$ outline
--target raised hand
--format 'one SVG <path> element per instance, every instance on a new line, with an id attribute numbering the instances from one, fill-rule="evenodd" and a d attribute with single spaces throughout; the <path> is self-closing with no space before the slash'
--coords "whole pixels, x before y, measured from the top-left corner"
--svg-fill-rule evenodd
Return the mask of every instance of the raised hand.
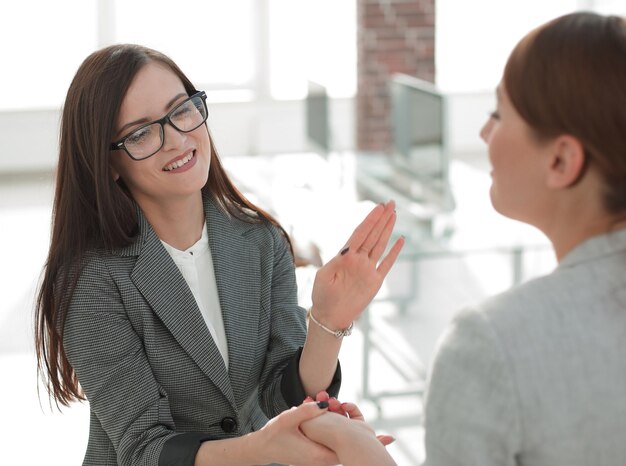
<path id="1" fill-rule="evenodd" d="M 348 327 L 362 312 L 378 292 L 384 279 L 394 263 L 404 243 L 404 239 L 400 238 L 394 243 L 387 255 L 383 257 L 396 220 L 395 203 L 391 201 L 386 204 L 378 204 L 356 229 L 338 254 L 317 272 L 312 293 L 312 313 L 318 321 L 334 330 Z"/>

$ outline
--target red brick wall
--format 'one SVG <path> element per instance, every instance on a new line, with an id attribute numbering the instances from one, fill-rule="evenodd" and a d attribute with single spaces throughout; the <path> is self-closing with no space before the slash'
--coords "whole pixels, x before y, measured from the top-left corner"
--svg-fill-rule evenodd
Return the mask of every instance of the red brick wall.
<path id="1" fill-rule="evenodd" d="M 367 151 L 388 151 L 391 147 L 390 108 L 388 80 L 393 73 L 404 73 L 433 82 L 435 71 L 434 55 L 435 13 L 435 0 L 357 0 L 358 61 L 357 116 L 357 149 Z"/>

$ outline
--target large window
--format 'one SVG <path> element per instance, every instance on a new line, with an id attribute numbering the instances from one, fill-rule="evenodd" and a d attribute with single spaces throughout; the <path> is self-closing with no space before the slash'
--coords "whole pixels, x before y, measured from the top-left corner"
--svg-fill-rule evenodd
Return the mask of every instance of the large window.
<path id="1" fill-rule="evenodd" d="M 3 62 L 3 73 L 0 89 L 0 110 L 15 110 L 59 107 L 76 69 L 88 54 L 102 46 L 122 42 L 140 43 L 164 52 L 173 58 L 198 87 L 206 88 L 210 100 L 299 99 L 305 97 L 308 79 L 319 82 L 326 86 L 331 96 L 354 96 L 356 84 L 356 0 L 178 0 L 171 2 L 156 2 L 152 0 L 11 0 L 11 6 L 0 15 L 0 50 Z"/>
<path id="2" fill-rule="evenodd" d="M 115 42 L 137 42 L 162 50 L 174 58 L 197 85 L 207 90 L 211 101 L 235 101 L 259 99 L 301 99 L 306 96 L 308 80 L 323 84 L 331 97 L 351 97 L 356 91 L 356 0 L 178 0 L 167 2 L 144 0 L 11 0 L 3 6 L 0 16 L 0 53 L 3 73 L 0 82 L 0 111 L 59 107 L 76 69 L 88 54 L 100 47 Z M 626 2 L 622 0 L 436 0 L 436 24 L 437 82 L 444 90 L 469 91 L 492 89 L 499 80 L 506 58 L 514 45 L 530 28 L 565 12 L 581 9 L 626 15 Z"/>
<path id="3" fill-rule="evenodd" d="M 117 0 L 115 4 L 114 21 L 108 26 L 115 29 L 116 42 L 128 42 L 142 44 L 166 53 L 173 59 L 198 87 L 204 88 L 217 99 L 232 99 L 249 98 L 258 76 L 256 63 L 259 9 L 259 0 L 177 0 L 164 7 L 164 3 L 151 0 Z"/>
<path id="4" fill-rule="evenodd" d="M 13 0 L 3 3 L 0 15 L 0 57 L 2 61 L 0 83 L 0 110 L 15 110 L 56 107 L 63 101 L 68 86 L 78 67 L 87 54 L 97 47 L 97 0 L 56 0 L 52 1 L 40 0 Z"/>
<path id="5" fill-rule="evenodd" d="M 529 30 L 557 16 L 577 10 L 595 11 L 605 14 L 626 15 L 626 0 L 474 0 L 470 1 L 452 0 L 436 0 L 436 56 L 437 84 L 445 91 L 468 92 L 494 89 L 501 77 L 506 60 L 514 46 Z"/>
<path id="6" fill-rule="evenodd" d="M 331 97 L 349 97 L 354 95 L 356 91 L 357 44 L 356 39 L 356 0 L 269 0 L 270 89 L 272 97 L 280 99 L 304 98 L 307 92 L 307 81 L 310 80 L 323 85 Z"/>

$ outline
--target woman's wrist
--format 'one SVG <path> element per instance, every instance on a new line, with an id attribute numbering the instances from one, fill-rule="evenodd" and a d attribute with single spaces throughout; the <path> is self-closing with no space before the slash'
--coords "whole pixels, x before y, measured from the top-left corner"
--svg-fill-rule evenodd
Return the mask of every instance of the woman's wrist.
<path id="1" fill-rule="evenodd" d="M 354 325 L 354 321 L 343 322 L 339 321 L 335 322 L 335 320 L 327 316 L 329 315 L 321 312 L 316 307 L 311 307 L 307 312 L 307 316 L 310 322 L 326 332 L 338 338 L 345 336 L 349 336 L 352 332 Z"/>
<path id="2" fill-rule="evenodd" d="M 303 432 L 312 440 L 318 443 L 322 444 L 340 454 L 344 449 L 354 448 L 354 445 L 363 440 L 366 441 L 375 436 L 363 422 L 352 420 L 340 414 L 329 412 L 322 416 L 306 422 L 301 425 Z"/>
<path id="3" fill-rule="evenodd" d="M 241 449 L 243 450 L 242 455 L 246 458 L 242 458 L 247 462 L 244 464 L 269 464 L 276 461 L 276 458 L 271 458 L 271 454 L 267 451 L 266 447 L 268 443 L 267 441 L 262 439 L 263 434 L 262 431 L 253 431 L 241 437 L 242 441 Z"/>
<path id="4" fill-rule="evenodd" d="M 229 439 L 204 441 L 201 445 L 196 455 L 194 466 L 202 466 L 218 463 L 225 466 L 241 466 L 253 464 L 267 464 L 273 461 L 267 459 L 267 455 L 263 447 L 265 443 L 258 439 L 260 432 L 252 432 L 243 436 Z"/>

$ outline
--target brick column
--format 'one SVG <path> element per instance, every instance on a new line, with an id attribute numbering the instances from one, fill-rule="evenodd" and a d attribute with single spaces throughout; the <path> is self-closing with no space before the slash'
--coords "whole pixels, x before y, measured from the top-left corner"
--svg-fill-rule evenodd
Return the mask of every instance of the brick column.
<path id="1" fill-rule="evenodd" d="M 435 0 L 357 0 L 358 71 L 357 108 L 357 149 L 365 151 L 388 151 L 391 147 L 390 104 L 388 84 L 390 76 L 394 73 L 403 73 L 434 82 L 435 68 L 434 44 L 435 32 Z"/>

